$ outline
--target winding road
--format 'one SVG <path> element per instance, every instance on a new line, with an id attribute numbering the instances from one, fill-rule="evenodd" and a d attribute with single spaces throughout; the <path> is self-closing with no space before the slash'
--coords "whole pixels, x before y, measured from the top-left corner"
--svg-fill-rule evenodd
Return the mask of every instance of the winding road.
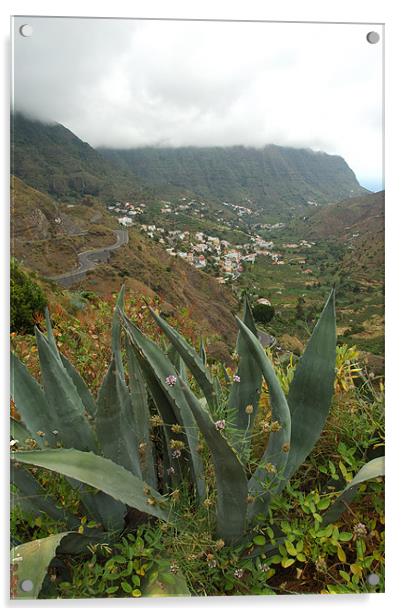
<path id="1" fill-rule="evenodd" d="M 108 260 L 111 252 L 115 251 L 123 245 L 128 243 L 128 230 L 124 229 L 114 231 L 116 238 L 116 242 L 112 245 L 102 248 L 94 249 L 78 253 L 79 268 L 56 276 L 49 276 L 48 279 L 67 287 L 82 279 L 88 271 L 95 269 L 97 266 L 98 262 L 103 262 Z"/>

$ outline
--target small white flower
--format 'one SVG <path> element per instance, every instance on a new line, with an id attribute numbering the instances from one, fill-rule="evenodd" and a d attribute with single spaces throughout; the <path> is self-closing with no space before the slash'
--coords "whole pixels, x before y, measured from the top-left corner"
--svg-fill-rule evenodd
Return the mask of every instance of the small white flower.
<path id="1" fill-rule="evenodd" d="M 19 441 L 15 439 L 12 439 L 10 442 L 10 447 L 12 447 L 19 443 Z"/>
<path id="2" fill-rule="evenodd" d="M 215 426 L 217 430 L 223 430 L 225 427 L 225 420 L 223 419 L 215 422 Z"/>

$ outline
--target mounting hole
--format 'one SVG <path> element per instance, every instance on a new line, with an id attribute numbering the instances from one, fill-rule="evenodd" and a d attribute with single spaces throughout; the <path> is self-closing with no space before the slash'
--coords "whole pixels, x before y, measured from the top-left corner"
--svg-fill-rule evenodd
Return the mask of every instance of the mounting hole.
<path id="1" fill-rule="evenodd" d="M 380 38 L 380 37 L 379 33 L 375 31 L 372 31 L 368 33 L 366 37 L 367 41 L 371 44 L 376 44 L 379 42 Z"/>
<path id="2" fill-rule="evenodd" d="M 28 24 L 23 24 L 19 29 L 21 36 L 26 37 L 31 37 L 33 34 L 33 28 L 32 26 Z"/>
<path id="3" fill-rule="evenodd" d="M 34 586 L 32 580 L 26 579 L 28 580 L 23 580 L 21 583 L 21 587 L 22 591 L 26 592 L 30 592 L 33 590 Z"/>
<path id="4" fill-rule="evenodd" d="M 379 584 L 380 580 L 380 576 L 374 573 L 372 573 L 367 576 L 367 581 L 370 586 L 375 586 Z"/>

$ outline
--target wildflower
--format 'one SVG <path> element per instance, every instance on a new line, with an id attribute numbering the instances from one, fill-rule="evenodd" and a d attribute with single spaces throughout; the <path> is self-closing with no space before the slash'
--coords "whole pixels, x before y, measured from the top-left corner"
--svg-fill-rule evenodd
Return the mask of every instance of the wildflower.
<path id="1" fill-rule="evenodd" d="M 234 382 L 239 383 L 241 380 L 240 376 L 238 375 L 234 375 L 233 380 Z"/>
<path id="2" fill-rule="evenodd" d="M 206 556 L 207 563 L 209 568 L 214 568 L 217 566 L 217 562 L 213 555 L 214 554 L 208 553 Z"/>
<path id="3" fill-rule="evenodd" d="M 173 467 L 169 467 L 167 470 L 167 475 L 170 476 L 175 474 L 175 469 Z"/>
<path id="4" fill-rule="evenodd" d="M 177 381 L 177 380 L 176 376 L 172 375 L 170 375 L 166 377 L 165 381 L 166 385 L 170 386 L 171 387 L 175 385 Z"/>
<path id="5" fill-rule="evenodd" d="M 173 458 L 177 458 L 181 457 L 181 453 L 180 449 L 174 449 L 171 454 Z"/>
<path id="6" fill-rule="evenodd" d="M 353 528 L 354 535 L 357 537 L 362 537 L 367 535 L 367 530 L 366 526 L 362 523 L 357 523 Z"/>
<path id="7" fill-rule="evenodd" d="M 175 433 L 181 433 L 182 431 L 182 426 L 178 424 L 173 424 L 171 427 L 172 432 Z"/>
<path id="8" fill-rule="evenodd" d="M 150 417 L 150 423 L 152 427 L 156 427 L 161 426 L 163 425 L 163 421 L 159 415 L 155 414 Z"/>
<path id="9" fill-rule="evenodd" d="M 224 540 L 220 539 L 216 541 L 215 545 L 217 550 L 221 550 L 224 546 L 225 544 Z"/>
<path id="10" fill-rule="evenodd" d="M 203 501 L 203 505 L 207 508 L 209 508 L 212 504 L 212 500 L 208 498 Z"/>
<path id="11" fill-rule="evenodd" d="M 264 468 L 268 473 L 272 473 L 273 474 L 277 472 L 277 469 L 275 465 L 270 463 L 267 463 Z"/>
<path id="12" fill-rule="evenodd" d="M 170 572 L 173 574 L 177 574 L 179 572 L 179 568 L 176 562 L 177 561 L 172 561 L 171 565 L 170 566 Z"/>
<path id="13" fill-rule="evenodd" d="M 260 563 L 259 565 L 259 569 L 264 572 L 268 572 L 270 570 L 270 566 L 266 563 Z"/>
<path id="14" fill-rule="evenodd" d="M 148 498 L 146 501 L 148 505 L 153 506 L 157 505 L 156 504 L 156 500 L 153 498 Z"/>
<path id="15" fill-rule="evenodd" d="M 41 437 L 44 437 L 45 435 L 45 433 L 44 432 L 39 430 L 39 431 L 36 432 L 37 435 Z"/>
<path id="16" fill-rule="evenodd" d="M 170 439 L 170 445 L 171 449 L 175 450 L 179 450 L 183 449 L 185 445 L 183 441 Z"/>
<path id="17" fill-rule="evenodd" d="M 15 439 L 12 439 L 10 442 L 10 447 L 13 447 L 19 443 L 19 441 Z"/>
<path id="18" fill-rule="evenodd" d="M 223 430 L 225 427 L 225 420 L 223 419 L 215 422 L 215 426 L 217 430 Z"/>
<path id="19" fill-rule="evenodd" d="M 238 578 L 236 579 L 240 579 L 242 578 L 244 574 L 244 570 L 239 568 L 234 571 L 234 577 Z"/>
<path id="20" fill-rule="evenodd" d="M 264 432 L 265 433 L 270 431 L 270 424 L 268 420 L 263 420 L 260 425 L 262 432 Z"/>
<path id="21" fill-rule="evenodd" d="M 57 431 L 59 430 L 53 430 L 52 433 L 53 435 L 57 436 L 59 432 Z"/>
<path id="22" fill-rule="evenodd" d="M 254 409 L 252 404 L 248 404 L 245 408 L 245 413 L 249 415 L 252 414 Z"/>
<path id="23" fill-rule="evenodd" d="M 281 426 L 279 422 L 277 421 L 273 421 L 270 426 L 271 433 L 272 432 L 278 432 L 281 428 Z"/>

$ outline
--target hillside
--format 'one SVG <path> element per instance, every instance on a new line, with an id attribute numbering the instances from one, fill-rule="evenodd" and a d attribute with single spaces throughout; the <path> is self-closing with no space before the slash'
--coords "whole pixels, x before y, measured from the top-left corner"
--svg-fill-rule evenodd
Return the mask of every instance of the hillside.
<path id="1" fill-rule="evenodd" d="M 181 259 L 169 256 L 162 247 L 130 228 L 128 244 L 111 254 L 108 260 L 86 275 L 81 281 L 74 284 L 72 288 L 90 290 L 105 296 L 119 289 L 124 279 L 128 288 L 140 295 L 159 298 L 164 314 L 175 315 L 184 311 L 198 323 L 199 332 L 211 336 L 218 334 L 223 340 L 232 344 L 235 338 L 235 324 L 232 314 L 237 310 L 237 303 L 228 289 L 219 284 L 210 276 L 192 267 Z M 86 198 L 79 204 L 56 202 L 49 196 L 29 186 L 16 177 L 12 180 L 12 251 L 14 256 L 27 267 L 46 278 L 73 270 L 78 266 L 77 254 L 90 249 L 106 247 L 115 242 L 114 231 L 118 226 L 115 218 L 109 214 L 104 206 L 94 198 Z"/>
<path id="2" fill-rule="evenodd" d="M 268 212 L 293 206 L 307 205 L 308 201 L 324 204 L 367 192 L 358 183 L 353 172 L 341 157 L 310 150 L 269 145 L 260 149 L 239 146 L 230 147 L 143 148 L 122 150 L 112 149 L 99 149 L 101 153 L 111 161 L 128 172 L 132 172 L 157 190 L 176 188 L 181 189 L 189 189 L 205 198 L 213 198 L 225 201 L 248 203 L 250 207 L 261 207 Z"/>
<path id="3" fill-rule="evenodd" d="M 31 120 L 18 113 L 11 117 L 11 172 L 33 187 L 57 198 L 79 198 L 87 194 L 107 199 L 132 198 L 139 197 L 148 192 L 131 172 L 118 168 L 89 145 L 81 140 L 61 124 L 46 124 Z"/>

